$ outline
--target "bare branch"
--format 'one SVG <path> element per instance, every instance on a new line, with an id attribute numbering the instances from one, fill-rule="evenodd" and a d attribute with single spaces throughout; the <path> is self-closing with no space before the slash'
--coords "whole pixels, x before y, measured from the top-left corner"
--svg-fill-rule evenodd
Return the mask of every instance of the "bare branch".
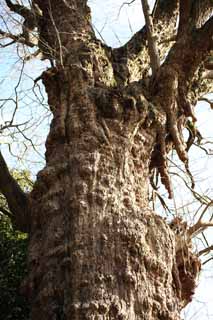
<path id="1" fill-rule="evenodd" d="M 205 248 L 202 250 L 198 252 L 198 256 L 200 256 L 204 254 L 206 254 L 213 250 L 213 245 L 211 246 L 210 246 L 206 248 Z"/>
<path id="2" fill-rule="evenodd" d="M 22 23 L 22 27 L 23 31 L 21 35 L 16 36 L 10 33 L 6 33 L 2 36 L 10 38 L 16 42 L 22 43 L 28 46 L 33 47 L 38 43 L 33 43 L 30 38 L 31 32 L 37 27 L 38 19 L 41 15 L 41 11 L 37 5 L 33 4 L 32 9 L 28 9 L 28 8 L 24 6 L 19 4 L 15 4 L 10 0 L 5 0 L 6 3 L 9 9 L 23 18 L 24 20 Z"/>
<path id="3" fill-rule="evenodd" d="M 209 221 L 210 222 L 202 222 L 202 219 L 208 208 L 213 205 L 213 201 L 210 201 L 206 206 L 200 216 L 197 222 L 187 230 L 187 236 L 190 238 L 197 236 L 200 232 L 204 231 L 207 227 L 213 226 L 213 222 Z"/>
<path id="4" fill-rule="evenodd" d="M 207 98 L 203 97 L 202 97 L 198 99 L 200 100 L 198 101 L 203 101 L 208 103 L 209 104 L 211 109 L 213 109 L 213 101 Z"/>
<path id="5" fill-rule="evenodd" d="M 141 0 L 141 2 L 145 19 L 147 32 L 148 43 L 148 47 L 151 65 L 152 71 L 152 75 L 154 76 L 159 68 L 160 66 L 160 62 L 158 50 L 156 42 L 156 38 L 154 36 L 154 31 L 152 18 L 150 12 L 149 5 L 147 1 L 148 0 Z"/>
<path id="6" fill-rule="evenodd" d="M 6 3 L 9 9 L 15 13 L 21 16 L 25 19 L 29 19 L 30 16 L 32 18 L 34 16 L 31 10 L 30 10 L 24 6 L 19 4 L 12 4 L 14 3 L 10 0 L 5 0 Z"/>
<path id="7" fill-rule="evenodd" d="M 149 56 L 147 44 L 147 33 L 146 27 L 144 27 L 134 35 L 123 47 L 117 48 L 113 50 L 113 54 L 116 76 L 118 73 L 118 78 L 125 78 L 129 77 L 131 81 L 135 81 L 140 79 L 145 76 L 150 66 L 149 63 Z M 176 32 L 176 24 L 178 13 L 178 0 L 164 0 L 160 1 L 156 0 L 156 2 L 152 13 L 154 29 L 155 33 L 158 37 L 157 42 L 158 44 L 163 43 L 159 46 L 160 58 L 163 59 L 166 53 L 171 46 L 171 42 L 161 43 L 166 39 L 173 37 Z M 137 63 L 137 64 L 133 62 L 137 59 Z M 141 65 L 138 61 L 141 60 Z"/>
<path id="8" fill-rule="evenodd" d="M 6 32 L 0 29 L 0 35 L 1 35 L 3 39 L 8 38 L 13 40 L 13 41 L 7 44 L 3 45 L 1 45 L 1 47 L 5 47 L 9 45 L 14 44 L 16 41 L 16 43 L 20 43 L 26 45 L 30 47 L 34 47 L 35 45 L 35 43 L 29 41 L 29 39 L 27 39 L 22 35 L 24 34 L 18 35 L 14 35 L 8 32 Z"/>
<path id="9" fill-rule="evenodd" d="M 20 187 L 16 181 L 12 176 L 9 171 L 6 163 L 3 157 L 1 151 L 0 154 L 0 192 L 4 195 L 6 199 L 13 218 L 12 218 L 14 223 L 19 230 L 27 232 L 29 229 L 29 221 L 28 202 L 28 198 L 26 194 L 22 191 Z"/>

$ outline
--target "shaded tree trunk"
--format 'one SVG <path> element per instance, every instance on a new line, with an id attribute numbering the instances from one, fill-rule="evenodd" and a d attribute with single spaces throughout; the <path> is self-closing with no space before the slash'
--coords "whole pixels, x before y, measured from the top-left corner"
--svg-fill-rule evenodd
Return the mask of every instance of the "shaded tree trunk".
<path id="1" fill-rule="evenodd" d="M 126 46 L 113 50 L 96 39 L 90 24 L 90 12 L 85 0 L 55 1 L 34 0 L 41 10 L 43 15 L 39 18 L 40 41 L 39 46 L 45 56 L 54 60 L 57 64 L 42 74 L 53 118 L 46 144 L 46 166 L 39 174 L 29 200 L 29 232 L 30 236 L 29 255 L 29 275 L 24 284 L 26 294 L 30 297 L 32 305 L 31 319 L 51 320 L 68 319 L 111 319 L 178 320 L 181 309 L 191 300 L 200 263 L 186 242 L 179 243 L 180 238 L 162 218 L 150 210 L 148 200 L 148 187 L 150 170 L 156 168 L 161 175 L 162 181 L 172 197 L 167 169 L 166 154 L 174 145 L 180 158 L 187 166 L 187 156 L 181 133 L 187 117 L 194 116 L 191 107 L 198 97 L 201 89 L 192 91 L 195 71 L 211 47 L 207 41 L 202 42 L 204 31 L 207 38 L 211 32 L 207 24 L 198 33 L 199 47 L 190 32 L 181 35 L 154 79 L 148 76 L 149 58 L 146 42 L 146 30 L 139 31 Z M 157 27 L 168 25 L 167 30 L 159 35 L 159 48 L 162 40 L 172 35 L 177 20 L 178 4 L 174 1 L 161 1 L 155 11 L 154 22 Z M 160 53 L 165 52 L 170 48 L 166 44 Z M 191 91 L 190 104 L 186 98 Z M 188 44 L 179 51 L 182 43 Z"/>

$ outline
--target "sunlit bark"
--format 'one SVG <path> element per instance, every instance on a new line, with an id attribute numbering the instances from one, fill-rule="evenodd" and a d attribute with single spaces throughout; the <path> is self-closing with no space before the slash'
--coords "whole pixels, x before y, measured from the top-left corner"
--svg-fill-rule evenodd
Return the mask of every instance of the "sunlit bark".
<path id="1" fill-rule="evenodd" d="M 158 43 L 161 57 L 164 61 L 150 78 L 148 74 L 149 60 L 145 30 L 139 31 L 124 47 L 113 50 L 97 40 L 91 26 L 91 16 L 86 0 L 34 0 L 42 14 L 37 17 L 39 39 L 38 46 L 44 57 L 51 59 L 53 66 L 41 75 L 48 97 L 48 101 L 53 117 L 46 143 L 46 166 L 39 174 L 29 198 L 30 243 L 28 256 L 29 274 L 23 285 L 32 305 L 31 319 L 69 319 L 112 319 L 177 320 L 183 307 L 191 300 L 196 284 L 196 277 L 200 270 L 199 259 L 191 252 L 190 241 L 185 242 L 184 229 L 177 233 L 176 222 L 169 226 L 163 219 L 149 209 L 147 190 L 151 170 L 158 170 L 163 184 L 172 198 L 172 192 L 168 172 L 166 156 L 173 147 L 188 170 L 188 156 L 182 133 L 188 118 L 196 121 L 193 109 L 201 91 L 194 89 L 193 82 L 204 79 L 196 74 L 210 52 L 212 44 L 212 18 L 202 24 L 199 29 L 195 28 L 198 17 L 193 16 L 194 26 L 183 32 L 182 28 L 187 22 L 191 1 L 181 2 L 179 7 L 177 1 L 157 1 L 153 14 L 154 27 L 159 31 Z M 205 1 L 207 9 L 201 8 L 202 17 L 206 16 L 210 3 Z M 178 32 L 176 28 L 178 11 L 181 17 Z M 168 45 L 167 38 L 175 35 L 175 41 Z M 168 33 L 163 32 L 166 24 Z M 204 90 L 208 91 L 208 81 Z"/>

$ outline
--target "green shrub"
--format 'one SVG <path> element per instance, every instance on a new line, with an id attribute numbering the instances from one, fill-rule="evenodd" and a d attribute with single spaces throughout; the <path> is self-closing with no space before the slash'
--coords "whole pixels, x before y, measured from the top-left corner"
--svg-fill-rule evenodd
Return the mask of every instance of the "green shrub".
<path id="1" fill-rule="evenodd" d="M 29 309 L 29 305 L 27 301 L 24 296 L 20 292 L 20 286 L 23 279 L 27 271 L 26 264 L 27 242 L 27 235 L 14 230 L 13 229 L 9 218 L 1 215 L 0 218 L 0 319 L 5 320 L 24 320 L 28 319 Z"/>

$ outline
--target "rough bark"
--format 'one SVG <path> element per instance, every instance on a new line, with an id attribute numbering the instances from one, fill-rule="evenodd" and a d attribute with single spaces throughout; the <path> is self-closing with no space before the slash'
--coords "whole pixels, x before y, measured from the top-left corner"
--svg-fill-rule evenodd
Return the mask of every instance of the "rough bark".
<path id="1" fill-rule="evenodd" d="M 150 170 L 157 169 L 168 192 L 172 196 L 167 167 L 166 154 L 174 147 L 181 159 L 188 167 L 188 158 L 182 135 L 182 130 L 190 116 L 195 121 L 193 107 L 201 92 L 192 88 L 193 81 L 201 79 L 196 73 L 211 48 L 212 32 L 212 18 L 196 30 L 192 29 L 184 34 L 178 32 L 176 41 L 156 75 L 151 78 L 145 73 L 149 66 L 145 29 L 134 36 L 126 46 L 113 50 L 96 39 L 90 23 L 90 12 L 85 0 L 33 0 L 43 13 L 37 21 L 40 34 L 39 47 L 43 54 L 54 61 L 55 66 L 44 72 L 41 77 L 45 86 L 53 118 L 46 144 L 46 166 L 39 174 L 29 200 L 30 215 L 29 274 L 22 286 L 32 303 L 31 320 L 39 318 L 43 320 L 76 319 L 111 319 L 178 320 L 181 309 L 191 300 L 200 268 L 199 260 L 191 251 L 190 240 L 185 241 L 184 230 L 178 230 L 176 221 L 170 226 L 149 208 L 147 193 Z M 177 1 L 157 1 L 153 14 L 155 25 L 163 27 L 168 24 L 168 36 L 174 35 L 179 6 Z M 160 53 L 163 58 L 171 44 L 161 47 L 160 42 L 166 38 L 163 30 L 158 39 Z M 180 21 L 185 23 L 185 16 Z"/>

